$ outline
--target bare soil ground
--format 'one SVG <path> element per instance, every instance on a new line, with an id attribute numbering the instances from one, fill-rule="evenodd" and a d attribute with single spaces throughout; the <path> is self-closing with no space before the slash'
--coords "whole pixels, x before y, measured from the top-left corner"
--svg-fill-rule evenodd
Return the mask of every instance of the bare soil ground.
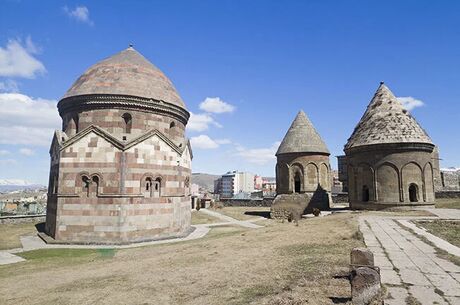
<path id="1" fill-rule="evenodd" d="M 21 254 L 27 261 L 11 265 L 0 266 L 0 304 L 188 304 L 192 305 L 213 304 L 268 304 L 272 305 L 291 304 L 349 304 L 350 288 L 347 279 L 333 277 L 348 270 L 350 249 L 363 244 L 359 238 L 356 214 L 346 213 L 319 218 L 301 220 L 298 227 L 291 223 L 266 220 L 257 223 L 267 226 L 259 229 L 249 229 L 233 226 L 215 227 L 205 238 L 186 242 L 120 250 L 83 250 L 61 249 L 32 251 Z"/>
<path id="2" fill-rule="evenodd" d="M 435 207 L 438 208 L 443 208 L 460 209 L 460 198 L 446 198 L 444 199 L 436 199 Z"/>

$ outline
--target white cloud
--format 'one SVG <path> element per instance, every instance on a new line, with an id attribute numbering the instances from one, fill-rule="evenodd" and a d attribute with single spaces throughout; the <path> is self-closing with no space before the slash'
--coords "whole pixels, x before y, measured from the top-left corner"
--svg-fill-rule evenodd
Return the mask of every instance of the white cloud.
<path id="1" fill-rule="evenodd" d="M 68 16 L 80 22 L 85 23 L 92 26 L 95 23 L 90 19 L 89 15 L 89 11 L 87 7 L 85 6 L 78 6 L 74 9 L 69 9 L 66 5 L 63 9 Z"/>
<path id="2" fill-rule="evenodd" d="M 193 137 L 190 139 L 191 143 L 193 149 L 214 149 L 219 147 L 219 144 L 208 136 L 206 135 L 198 135 L 200 136 Z"/>
<path id="3" fill-rule="evenodd" d="M 9 151 L 5 150 L 0 150 L 0 156 L 10 155 L 9 154 L 11 153 Z"/>
<path id="4" fill-rule="evenodd" d="M 186 128 L 191 131 L 203 131 L 208 129 L 210 124 L 220 128 L 223 126 L 214 120 L 210 115 L 205 113 L 203 114 L 198 114 L 190 113 L 190 118 L 189 120 Z"/>
<path id="5" fill-rule="evenodd" d="M 267 164 L 269 162 L 276 160 L 275 154 L 281 142 L 275 142 L 271 147 L 267 148 L 260 148 L 248 149 L 238 145 L 236 148 L 237 150 L 236 155 L 244 158 L 247 162 L 256 164 L 261 165 Z"/>
<path id="6" fill-rule="evenodd" d="M 27 148 L 22 148 L 19 150 L 20 154 L 27 156 L 31 156 L 35 154 L 34 150 Z"/>
<path id="7" fill-rule="evenodd" d="M 232 112 L 236 109 L 235 108 L 234 106 L 223 101 L 218 97 L 213 98 L 207 97 L 201 104 L 200 102 L 199 108 L 204 111 L 211 113 L 221 113 Z"/>
<path id="8" fill-rule="evenodd" d="M 37 98 L 37 99 L 18 93 L 0 93 L 0 144 L 11 144 L 34 145 L 46 146 L 50 145 L 54 130 L 59 128 L 61 121 L 58 114 L 56 106 L 56 101 Z"/>
<path id="9" fill-rule="evenodd" d="M 220 145 L 231 144 L 232 142 L 231 140 L 227 139 L 219 139 L 215 140 L 216 143 Z"/>
<path id="10" fill-rule="evenodd" d="M 16 164 L 17 162 L 16 160 L 12 159 L 0 159 L 0 165 L 9 165 Z"/>
<path id="11" fill-rule="evenodd" d="M 32 79 L 38 74 L 42 74 L 46 72 L 46 70 L 43 64 L 32 55 L 39 52 L 38 48 L 33 43 L 29 36 L 25 41 L 25 46 L 23 46 L 21 40 L 9 40 L 5 48 L 0 47 L 0 76 L 7 77 L 22 77 Z"/>
<path id="12" fill-rule="evenodd" d="M 1 81 L 0 84 L 0 92 L 18 92 L 19 90 L 17 82 L 16 82 L 12 80 L 8 79 L 4 81 Z"/>
<path id="13" fill-rule="evenodd" d="M 423 101 L 416 99 L 412 97 L 397 97 L 398 100 L 402 105 L 405 109 L 409 111 L 417 107 L 419 107 L 424 106 L 424 105 Z"/>

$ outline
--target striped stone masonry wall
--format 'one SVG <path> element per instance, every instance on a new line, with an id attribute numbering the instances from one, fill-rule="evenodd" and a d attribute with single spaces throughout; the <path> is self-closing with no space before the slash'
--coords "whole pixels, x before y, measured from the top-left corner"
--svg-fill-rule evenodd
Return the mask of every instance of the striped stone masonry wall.
<path id="1" fill-rule="evenodd" d="M 55 138 L 50 151 L 52 155 L 46 229 L 48 234 L 58 241 L 73 243 L 99 243 L 114 244 L 136 242 L 176 236 L 186 233 L 190 228 L 190 195 L 189 184 L 191 173 L 191 155 L 188 147 L 174 147 L 156 133 L 132 145 L 128 148 L 124 148 L 94 131 L 90 131 L 83 136 L 76 134 L 77 141 L 65 136 L 61 139 Z"/>

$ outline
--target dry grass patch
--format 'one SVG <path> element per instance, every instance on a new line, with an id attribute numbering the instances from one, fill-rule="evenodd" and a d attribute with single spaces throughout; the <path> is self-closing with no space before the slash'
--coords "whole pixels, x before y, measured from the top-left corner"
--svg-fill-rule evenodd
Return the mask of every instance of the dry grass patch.
<path id="1" fill-rule="evenodd" d="M 221 220 L 217 218 L 196 210 L 192 210 L 191 217 L 191 221 L 192 225 L 199 224 L 207 224 L 221 222 Z"/>
<path id="2" fill-rule="evenodd" d="M 202 239 L 172 244 L 167 244 L 115 251 L 112 256 L 102 256 L 100 252 L 73 253 L 68 257 L 60 252 L 48 257 L 45 252 L 34 254 L 37 258 L 13 265 L 0 267 L 0 304 L 9 304 L 180 304 L 194 305 L 211 304 L 268 304 L 272 305 L 309 303 L 314 304 L 333 304 L 333 300 L 341 300 L 346 304 L 351 294 L 348 280 L 341 278 L 333 278 L 335 274 L 348 271 L 350 248 L 364 245 L 359 238 L 357 221 L 353 214 L 342 214 L 320 218 L 301 220 L 299 226 L 275 221 L 265 221 L 266 227 L 258 229 L 249 229 L 231 226 L 213 228 L 208 236 Z"/>
<path id="3" fill-rule="evenodd" d="M 418 221 L 416 224 L 426 229 L 428 232 L 441 238 L 458 247 L 460 247 L 460 221 L 452 221 L 435 220 L 431 221 Z"/>
<path id="4" fill-rule="evenodd" d="M 443 198 L 441 199 L 436 199 L 435 206 L 437 208 L 443 208 L 460 209 L 460 198 Z"/>
<path id="5" fill-rule="evenodd" d="M 20 241 L 20 236 L 29 235 L 35 235 L 37 232 L 35 225 L 38 224 L 35 222 L 25 222 L 27 223 L 11 224 L 0 224 L 0 250 L 10 249 L 17 248 L 23 247 Z"/>

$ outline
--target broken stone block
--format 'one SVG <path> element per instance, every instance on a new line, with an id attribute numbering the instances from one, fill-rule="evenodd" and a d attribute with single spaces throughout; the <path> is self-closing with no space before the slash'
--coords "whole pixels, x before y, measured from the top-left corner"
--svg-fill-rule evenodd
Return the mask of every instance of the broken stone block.
<path id="1" fill-rule="evenodd" d="M 351 252 L 351 265 L 366 266 L 374 266 L 374 256 L 372 252 L 368 249 L 366 248 L 353 248 Z"/>
<path id="2" fill-rule="evenodd" d="M 369 305 L 373 302 L 377 301 L 380 296 L 381 290 L 381 284 L 380 275 L 377 269 L 370 267 L 359 267 L 352 270 L 351 277 L 352 305 Z"/>

